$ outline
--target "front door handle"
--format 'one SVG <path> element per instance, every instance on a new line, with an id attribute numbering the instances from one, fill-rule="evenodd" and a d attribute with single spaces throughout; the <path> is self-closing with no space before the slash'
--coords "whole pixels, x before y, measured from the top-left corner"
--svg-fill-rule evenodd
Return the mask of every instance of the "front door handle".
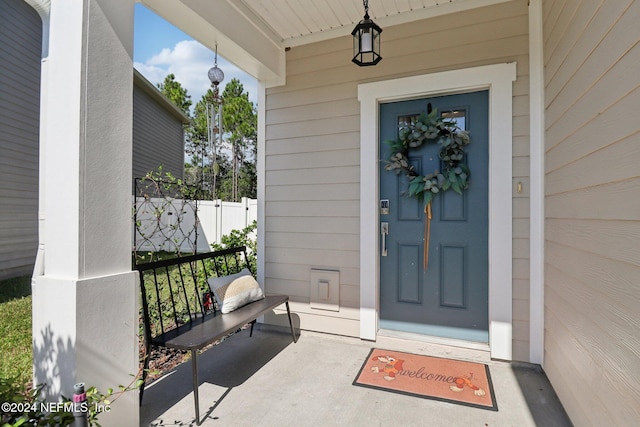
<path id="1" fill-rule="evenodd" d="M 381 234 L 382 238 L 381 247 L 381 256 L 386 257 L 387 255 L 387 251 L 386 236 L 388 235 L 389 231 L 389 223 L 387 222 L 382 222 L 381 225 Z"/>

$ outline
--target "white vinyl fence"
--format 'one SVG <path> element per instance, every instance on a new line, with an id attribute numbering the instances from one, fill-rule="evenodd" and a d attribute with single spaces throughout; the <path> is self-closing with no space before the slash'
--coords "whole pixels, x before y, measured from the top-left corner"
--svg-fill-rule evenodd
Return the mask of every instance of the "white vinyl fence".
<path id="1" fill-rule="evenodd" d="M 257 199 L 242 198 L 242 202 L 228 202 L 220 200 L 210 201 L 194 201 L 178 199 L 169 199 L 136 197 L 135 202 L 135 218 L 133 242 L 134 250 L 139 251 L 152 252 L 163 251 L 174 252 L 178 247 L 181 252 L 193 252 L 196 246 L 199 253 L 211 250 L 211 244 L 220 242 L 222 236 L 228 234 L 233 230 L 241 230 L 257 219 Z M 196 227 L 196 204 L 198 223 Z"/>

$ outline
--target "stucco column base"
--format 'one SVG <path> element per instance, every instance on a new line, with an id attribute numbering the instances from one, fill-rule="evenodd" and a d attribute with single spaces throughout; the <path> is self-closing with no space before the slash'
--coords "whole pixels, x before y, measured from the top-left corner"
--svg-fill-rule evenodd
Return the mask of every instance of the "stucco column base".
<path id="1" fill-rule="evenodd" d="M 36 277 L 33 292 L 33 322 L 34 384 L 46 383 L 45 396 L 48 401 L 57 401 L 61 396 L 72 397 L 73 385 L 78 382 L 84 382 L 87 388 L 93 386 L 103 393 L 112 387 L 117 393 L 119 385 L 129 386 L 138 372 L 137 336 L 138 332 L 137 283 L 135 271 L 79 280 L 68 280 L 44 276 Z M 109 405 L 110 412 L 100 414 L 99 421 L 103 426 L 139 425 L 138 392 L 134 390 L 120 395 Z"/>

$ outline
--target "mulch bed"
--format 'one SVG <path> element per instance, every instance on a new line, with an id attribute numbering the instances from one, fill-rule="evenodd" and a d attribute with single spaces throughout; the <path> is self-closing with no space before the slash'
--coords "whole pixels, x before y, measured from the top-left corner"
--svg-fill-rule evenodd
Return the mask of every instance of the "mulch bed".
<path id="1" fill-rule="evenodd" d="M 163 347 L 156 347 L 151 351 L 149 363 L 149 368 L 146 381 L 147 385 L 159 378 L 166 373 L 171 371 L 184 362 L 190 359 L 190 355 L 189 352 Z M 145 352 L 144 346 L 141 341 L 139 347 L 141 361 L 140 365 L 140 369 L 143 370 L 143 360 Z"/>
<path id="2" fill-rule="evenodd" d="M 146 385 L 148 385 L 157 379 L 176 368 L 181 364 L 191 359 L 190 352 L 174 349 L 162 347 L 154 347 L 150 353 L 149 367 L 146 381 Z M 143 341 L 139 340 L 140 369 L 142 372 L 145 352 Z M 218 344 L 227 337 L 217 341 L 202 349 L 202 353 L 213 346 Z M 243 330 L 250 326 L 250 323 L 240 328 Z"/>

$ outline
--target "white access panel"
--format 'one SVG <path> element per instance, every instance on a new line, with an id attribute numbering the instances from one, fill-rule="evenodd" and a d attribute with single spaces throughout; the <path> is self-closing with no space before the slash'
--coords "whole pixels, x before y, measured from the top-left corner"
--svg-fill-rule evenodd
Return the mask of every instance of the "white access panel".
<path id="1" fill-rule="evenodd" d="M 339 271 L 335 270 L 311 269 L 310 278 L 310 307 L 313 309 L 335 311 L 339 311 L 339 292 L 340 284 Z"/>

